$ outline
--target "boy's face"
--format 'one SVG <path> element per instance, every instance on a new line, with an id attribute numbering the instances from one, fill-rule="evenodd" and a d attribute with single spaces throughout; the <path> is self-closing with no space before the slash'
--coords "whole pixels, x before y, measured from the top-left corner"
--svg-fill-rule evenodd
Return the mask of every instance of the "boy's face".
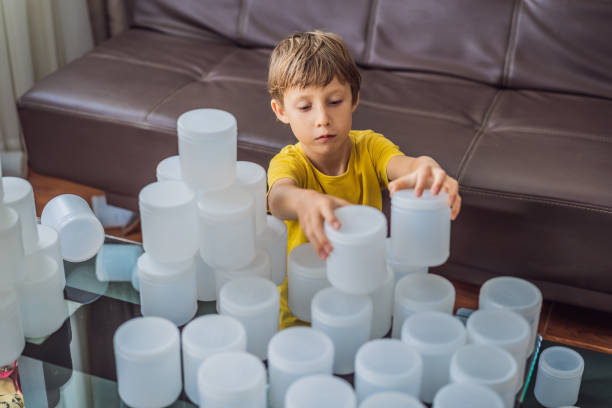
<path id="1" fill-rule="evenodd" d="M 345 145 L 352 123 L 352 113 L 358 105 L 358 99 L 353 105 L 350 85 L 342 83 L 335 77 L 334 80 L 324 87 L 309 86 L 303 89 L 291 88 L 285 92 L 283 101 L 272 100 L 271 105 L 278 119 L 284 123 L 289 125 L 306 153 L 323 154 L 336 151 L 338 147 Z"/>

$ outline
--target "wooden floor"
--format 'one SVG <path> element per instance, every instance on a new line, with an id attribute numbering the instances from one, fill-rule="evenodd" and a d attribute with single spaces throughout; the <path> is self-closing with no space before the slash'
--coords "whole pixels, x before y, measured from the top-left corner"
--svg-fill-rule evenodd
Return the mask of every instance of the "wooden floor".
<path id="1" fill-rule="evenodd" d="M 565 344 L 612 354 L 612 314 L 563 304 L 545 301 L 542 309 L 540 323 L 540 331 L 545 339 Z M 78 195 L 90 201 L 91 197 L 97 195 L 104 195 L 101 190 L 31 172 L 28 178 L 34 189 L 37 212 L 39 216 L 45 204 L 52 198 L 60 194 L 70 193 Z M 462 307 L 477 309 L 479 287 L 459 282 L 453 282 L 456 289 L 456 308 Z M 123 233 L 117 228 L 106 232 L 132 239 L 141 241 L 140 229 Z"/>

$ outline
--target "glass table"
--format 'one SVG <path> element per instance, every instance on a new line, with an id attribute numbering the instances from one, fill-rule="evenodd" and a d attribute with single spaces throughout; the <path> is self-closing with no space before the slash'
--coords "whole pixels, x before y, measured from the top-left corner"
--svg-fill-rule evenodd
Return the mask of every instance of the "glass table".
<path id="1" fill-rule="evenodd" d="M 19 377 L 27 408 L 56 407 L 77 408 L 94 407 L 120 407 L 127 406 L 120 400 L 117 389 L 113 344 L 113 333 L 122 323 L 132 318 L 140 316 L 139 294 L 129 282 L 101 282 L 95 276 L 95 258 L 81 263 L 65 263 L 67 282 L 64 293 L 69 316 L 60 329 L 46 338 L 28 339 L 23 354 L 18 361 Z M 584 349 L 574 348 L 585 358 L 585 368 L 580 397 L 577 405 L 584 408 L 612 407 L 612 356 Z M 517 406 L 522 408 L 541 407 L 533 395 L 535 369 L 532 376 L 526 375 L 527 386 L 523 396 L 519 393 Z M 216 302 L 199 302 L 197 315 L 216 313 Z M 194 407 L 183 392 L 178 400 L 171 407 Z M 457 318 L 464 318 L 470 312 L 460 308 Z M 119 243 L 112 237 L 107 237 L 106 243 Z M 556 344 L 544 341 L 542 349 Z M 341 376 L 352 383 L 353 377 Z"/>

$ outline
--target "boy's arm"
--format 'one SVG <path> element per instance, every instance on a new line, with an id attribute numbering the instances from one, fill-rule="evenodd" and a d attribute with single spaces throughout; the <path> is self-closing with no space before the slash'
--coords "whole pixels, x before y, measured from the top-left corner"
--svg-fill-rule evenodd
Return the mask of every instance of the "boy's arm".
<path id="1" fill-rule="evenodd" d="M 387 168 L 387 175 L 390 182 L 388 186 L 391 196 L 397 190 L 414 188 L 416 197 L 420 197 L 424 189 L 429 188 L 435 196 L 441 191 L 448 193 L 448 203 L 451 208 L 451 219 L 454 220 L 460 211 L 461 201 L 458 182 L 453 178 L 447 175 L 437 162 L 430 157 L 426 156 L 421 156 L 417 158 L 405 156 L 395 156 L 388 161 Z"/>
<path id="2" fill-rule="evenodd" d="M 319 256 L 323 259 L 327 258 L 333 249 L 324 232 L 323 223 L 325 219 L 334 229 L 340 228 L 340 223 L 334 214 L 336 208 L 351 204 L 339 198 L 323 194 L 313 190 L 299 188 L 294 180 L 287 178 L 282 178 L 273 183 L 268 195 L 268 207 L 273 215 L 281 219 L 292 220 L 298 219 L 302 230 Z"/>

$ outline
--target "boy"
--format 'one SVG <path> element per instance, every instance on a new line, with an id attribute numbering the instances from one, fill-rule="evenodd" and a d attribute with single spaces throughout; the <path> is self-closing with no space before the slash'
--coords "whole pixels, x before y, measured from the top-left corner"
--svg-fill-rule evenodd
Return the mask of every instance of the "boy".
<path id="1" fill-rule="evenodd" d="M 351 130 L 352 114 L 359 104 L 360 74 L 344 43 L 334 34 L 317 31 L 293 34 L 279 43 L 271 55 L 268 80 L 268 89 L 271 96 L 271 107 L 279 121 L 289 125 L 299 143 L 285 147 L 271 160 L 268 171 L 268 206 L 272 214 L 288 222 L 288 253 L 296 246 L 309 241 L 321 259 L 327 258 L 333 249 L 324 233 L 323 224 L 324 220 L 337 229 L 341 226 L 333 213 L 336 208 L 351 204 L 369 205 L 380 210 L 382 206 L 382 188 L 388 187 L 391 194 L 400 189 L 414 188 L 418 197 L 426 187 L 436 194 L 447 191 L 452 220 L 459 214 L 461 200 L 457 181 L 447 175 L 432 158 L 424 156 L 416 158 L 405 156 L 398 147 L 381 135 L 369 130 Z M 280 328 L 302 323 L 291 314 L 287 305 L 287 278 L 281 286 L 281 303 Z"/>

